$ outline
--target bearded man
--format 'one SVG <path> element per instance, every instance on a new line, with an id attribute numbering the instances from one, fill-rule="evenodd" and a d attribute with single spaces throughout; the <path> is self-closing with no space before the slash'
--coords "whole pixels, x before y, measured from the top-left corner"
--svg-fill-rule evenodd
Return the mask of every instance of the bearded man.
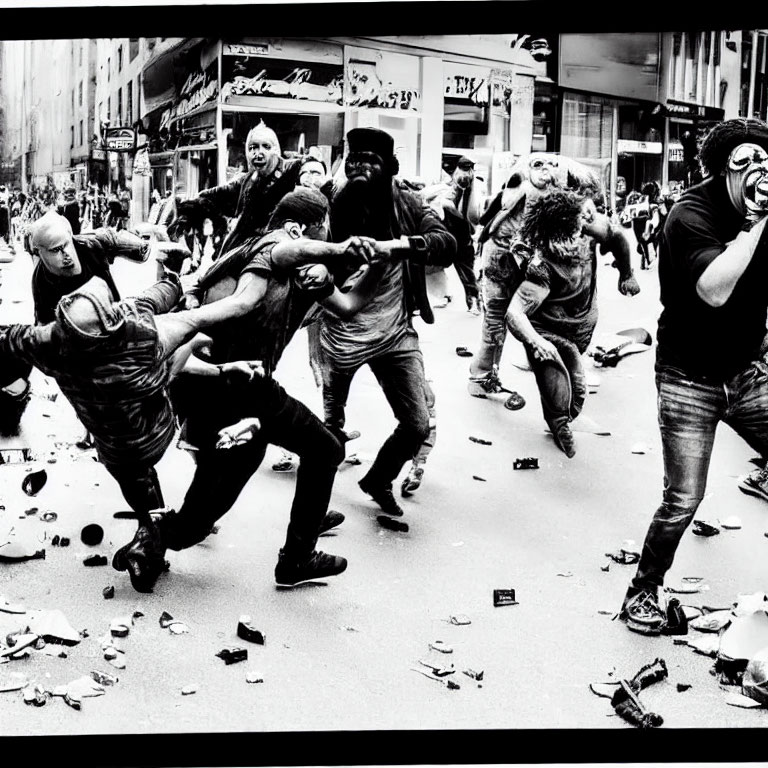
<path id="1" fill-rule="evenodd" d="M 768 181 L 768 125 L 760 120 L 739 118 L 722 122 L 711 129 L 700 146 L 699 159 L 708 177 L 685 192 L 669 213 L 659 241 L 658 256 L 662 309 L 659 321 L 656 366 L 659 422 L 664 456 L 664 497 L 648 529 L 637 570 L 625 597 L 620 616 L 630 630 L 645 634 L 659 634 L 666 625 L 666 611 L 661 593 L 665 575 L 672 566 L 677 547 L 705 495 L 706 481 L 717 425 L 723 421 L 763 456 L 768 455 L 768 365 L 761 351 L 768 307 L 768 243 L 765 236 Z M 768 471 L 758 470 L 740 487 L 765 499 L 768 494 Z"/>
<path id="2" fill-rule="evenodd" d="M 417 310 L 425 323 L 435 322 L 426 291 L 425 265 L 449 266 L 456 254 L 456 241 L 421 198 L 397 184 L 394 178 L 399 170 L 392 136 L 376 128 L 356 128 L 347 133 L 346 182 L 334 194 L 331 206 L 331 227 L 334 240 L 340 241 L 354 234 L 374 239 L 375 256 L 388 262 L 370 303 L 348 320 L 324 313 L 320 335 L 325 360 L 323 387 L 325 424 L 345 443 L 343 430 L 347 398 L 354 374 L 367 363 L 379 382 L 398 422 L 394 431 L 381 448 L 368 473 L 358 484 L 387 514 L 399 516 L 404 514 L 392 494 L 392 484 L 406 462 L 413 458 L 430 432 L 423 358 L 411 317 Z M 343 282 L 348 274 L 336 274 L 337 283 Z"/>
<path id="3" fill-rule="evenodd" d="M 215 221 L 223 217 L 239 217 L 230 234 L 223 238 L 218 253 L 224 253 L 241 244 L 249 238 L 264 235 L 270 217 L 278 202 L 297 185 L 301 166 L 301 159 L 286 160 L 282 157 L 280 144 L 275 132 L 261 121 L 246 135 L 245 150 L 248 170 L 226 184 L 202 191 L 197 198 L 177 203 L 177 219 L 168 228 L 169 234 L 174 240 L 183 231 L 196 228 L 201 229 L 205 217 Z"/>

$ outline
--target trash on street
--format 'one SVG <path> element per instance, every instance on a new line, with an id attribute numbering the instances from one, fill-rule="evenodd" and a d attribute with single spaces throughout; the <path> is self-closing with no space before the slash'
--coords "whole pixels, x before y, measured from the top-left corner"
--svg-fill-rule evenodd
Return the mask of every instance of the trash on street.
<path id="1" fill-rule="evenodd" d="M 172 615 L 165 611 L 160 615 L 159 621 L 161 628 L 167 628 L 174 620 Z"/>
<path id="2" fill-rule="evenodd" d="M 22 489 L 25 494 L 29 496 L 35 496 L 45 485 L 47 481 L 47 472 L 44 468 L 38 471 L 34 471 L 26 475 L 22 482 Z"/>
<path id="3" fill-rule="evenodd" d="M 59 643 L 70 645 L 78 644 L 81 640 L 80 634 L 72 628 L 62 611 L 58 609 L 49 610 L 31 611 L 28 626 L 28 631 L 34 633 L 43 638 L 46 642 Z"/>
<path id="4" fill-rule="evenodd" d="M 246 660 L 248 657 L 248 653 L 247 649 L 239 647 L 227 647 L 214 654 L 220 658 L 228 665 Z"/>
<path id="5" fill-rule="evenodd" d="M 475 480 L 483 482 L 487 482 L 485 478 L 478 476 L 474 475 L 471 477 Z"/>
<path id="6" fill-rule="evenodd" d="M 237 637 L 249 642 L 258 644 L 265 645 L 265 635 L 253 625 L 251 617 L 247 615 L 241 615 L 237 627 Z"/>
<path id="7" fill-rule="evenodd" d="M 468 358 L 473 356 L 473 353 L 464 346 L 458 346 L 455 351 L 457 356 L 462 357 Z"/>
<path id="8" fill-rule="evenodd" d="M 729 611 L 717 611 L 715 612 L 703 614 L 693 619 L 689 624 L 692 628 L 702 632 L 718 632 L 730 624 L 733 618 L 733 614 Z"/>
<path id="9" fill-rule="evenodd" d="M 740 518 L 736 515 L 732 515 L 720 521 L 720 524 L 723 529 L 732 530 L 736 530 L 742 528 L 742 523 Z"/>
<path id="10" fill-rule="evenodd" d="M 0 595 L 0 612 L 12 614 L 23 614 L 27 612 L 23 605 L 10 602 L 5 596 Z"/>
<path id="11" fill-rule="evenodd" d="M 89 546 L 94 546 L 100 544 L 104 537 L 104 530 L 100 525 L 93 523 L 87 525 L 82 529 L 80 537 L 83 543 Z"/>
<path id="12" fill-rule="evenodd" d="M 23 691 L 23 699 L 26 705 L 33 705 L 37 707 L 43 706 L 47 703 L 49 696 L 40 684 L 36 684 L 38 685 L 26 687 Z"/>
<path id="13" fill-rule="evenodd" d="M 182 622 L 178 621 L 173 621 L 168 626 L 169 632 L 176 635 L 185 634 L 189 634 L 189 629 L 187 625 Z"/>
<path id="14" fill-rule="evenodd" d="M 492 445 L 492 441 L 487 440 L 480 438 L 472 436 L 469 436 L 469 440 L 473 442 L 481 445 L 485 445 L 487 446 Z"/>
<path id="15" fill-rule="evenodd" d="M 495 607 L 510 605 L 517 605 L 515 590 L 513 589 L 493 589 L 493 603 Z"/>
<path id="16" fill-rule="evenodd" d="M 186 696 L 187 695 L 191 695 L 196 693 L 198 689 L 196 685 L 186 685 L 181 690 L 181 694 Z"/>
<path id="17" fill-rule="evenodd" d="M 104 695 L 105 689 L 102 685 L 91 677 L 86 675 L 75 680 L 67 684 L 66 689 L 67 693 L 71 698 L 79 700 L 88 697 L 94 697 Z"/>
<path id="18" fill-rule="evenodd" d="M 746 616 L 735 617 L 729 627 L 725 630 L 720 638 L 719 656 L 732 660 L 742 660 L 747 661 L 764 648 L 768 648 L 768 615 L 762 610 Z"/>
<path id="19" fill-rule="evenodd" d="M 768 646 L 752 656 L 748 663 L 743 676 L 742 683 L 742 690 L 745 695 L 767 707 L 768 705 Z"/>
<path id="20" fill-rule="evenodd" d="M 749 615 L 758 611 L 768 611 L 768 596 L 763 592 L 757 592 L 749 595 L 743 594 L 739 594 L 732 610 L 733 614 L 737 617 Z"/>
<path id="21" fill-rule="evenodd" d="M 721 532 L 719 528 L 705 521 L 699 520 L 694 520 L 692 530 L 693 534 L 698 536 L 707 537 L 717 535 Z"/>
<path id="22" fill-rule="evenodd" d="M 409 524 L 386 515 L 378 515 L 376 519 L 382 527 L 392 531 L 403 532 L 409 532 Z"/>
<path id="23" fill-rule="evenodd" d="M 114 598 L 115 593 L 115 589 L 113 585 L 111 585 L 104 588 L 102 592 L 104 599 L 110 599 Z"/>
<path id="24" fill-rule="evenodd" d="M 429 648 L 444 654 L 449 654 L 453 653 L 453 647 L 441 640 L 437 640 L 429 643 Z"/>
<path id="25" fill-rule="evenodd" d="M 111 686 L 115 684 L 119 681 L 119 678 L 108 673 L 93 670 L 90 674 L 93 680 L 97 683 L 103 686 Z"/>
<path id="26" fill-rule="evenodd" d="M 87 557 L 83 561 L 83 565 L 90 567 L 104 566 L 108 565 L 108 560 L 106 556 L 100 555 L 92 555 Z"/>
<path id="27" fill-rule="evenodd" d="M 449 620 L 451 624 L 458 625 L 466 625 L 471 624 L 471 620 L 466 615 L 462 614 L 458 614 L 454 615 L 451 615 Z"/>
<path id="28" fill-rule="evenodd" d="M 44 522 L 55 522 L 58 518 L 58 513 L 48 510 L 43 513 L 39 518 Z"/>
<path id="29" fill-rule="evenodd" d="M 735 692 L 730 692 L 725 697 L 725 703 L 731 706 L 748 709 L 755 708 L 759 708 L 763 706 L 761 703 L 741 693 Z"/>
<path id="30" fill-rule="evenodd" d="M 112 620 L 109 627 L 110 633 L 113 637 L 118 637 L 123 638 L 128 636 L 132 622 L 130 617 L 119 617 Z"/>
<path id="31" fill-rule="evenodd" d="M 419 660 L 418 663 L 431 670 L 435 676 L 442 677 L 453 674 L 455 673 L 455 669 L 452 663 L 446 666 L 442 665 L 438 665 L 424 660 Z"/>
<path id="32" fill-rule="evenodd" d="M 516 470 L 535 469 L 539 469 L 538 457 L 525 457 L 515 459 L 513 463 L 513 469 Z"/>
<path id="33" fill-rule="evenodd" d="M 246 682 L 251 684 L 262 683 L 264 682 L 263 678 L 261 674 L 253 670 L 249 670 L 246 674 Z"/>

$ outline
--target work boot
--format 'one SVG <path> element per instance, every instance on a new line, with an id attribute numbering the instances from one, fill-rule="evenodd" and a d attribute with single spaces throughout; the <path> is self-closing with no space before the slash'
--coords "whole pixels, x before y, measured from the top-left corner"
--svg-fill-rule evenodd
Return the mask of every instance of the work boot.
<path id="1" fill-rule="evenodd" d="M 739 489 L 743 492 L 768 501 L 768 469 L 763 468 L 754 470 L 744 477 L 739 480 L 738 485 Z"/>
<path id="2" fill-rule="evenodd" d="M 395 499 L 391 487 L 391 483 L 387 486 L 376 486 L 371 484 L 364 477 L 358 484 L 362 491 L 370 496 L 380 507 L 387 514 L 398 517 L 403 516 L 404 512 Z"/>
<path id="3" fill-rule="evenodd" d="M 401 496 L 405 497 L 409 497 L 420 487 L 423 477 L 424 469 L 417 464 L 414 463 L 411 467 L 406 478 L 402 481 L 401 488 Z"/>
<path id="4" fill-rule="evenodd" d="M 576 452 L 573 434 L 568 424 L 564 424 L 556 429 L 552 430 L 553 437 L 556 444 L 566 455 L 568 458 L 572 458 Z"/>
<path id="5" fill-rule="evenodd" d="M 344 514 L 334 510 L 329 510 L 321 522 L 318 535 L 322 535 L 332 529 L 337 527 L 343 523 L 345 519 Z"/>
<path id="6" fill-rule="evenodd" d="M 117 571 L 127 571 L 132 585 L 137 592 L 151 593 L 159 575 L 166 569 L 166 563 L 164 557 L 166 549 L 157 529 L 154 524 L 150 526 L 140 525 L 131 542 L 118 549 L 113 558 L 112 565 Z"/>
<path id="7" fill-rule="evenodd" d="M 634 632 L 649 635 L 659 635 L 666 624 L 666 610 L 660 603 L 657 590 L 648 588 L 642 590 L 631 586 L 627 592 L 618 618 L 627 624 L 627 628 Z"/>
<path id="8" fill-rule="evenodd" d="M 330 555 L 320 551 L 314 551 L 306 558 L 296 559 L 287 554 L 284 549 L 281 549 L 275 571 L 275 582 L 281 586 L 293 586 L 310 581 L 321 579 L 339 574 L 346 570 L 347 560 L 342 557 Z"/>

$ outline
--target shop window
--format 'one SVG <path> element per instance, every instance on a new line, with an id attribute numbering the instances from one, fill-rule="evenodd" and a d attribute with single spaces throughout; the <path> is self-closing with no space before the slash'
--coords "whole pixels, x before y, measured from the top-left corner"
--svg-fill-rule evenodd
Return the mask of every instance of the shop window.
<path id="1" fill-rule="evenodd" d="M 123 67 L 123 47 L 122 45 L 118 47 L 117 57 L 118 67 L 118 72 L 121 72 Z"/>
<path id="2" fill-rule="evenodd" d="M 82 107 L 83 105 L 83 81 L 81 80 L 78 87 L 78 105 Z"/>
<path id="3" fill-rule="evenodd" d="M 128 82 L 126 86 L 126 121 L 128 125 L 132 125 L 133 121 L 133 86 L 132 82 Z"/>
<path id="4" fill-rule="evenodd" d="M 119 125 L 123 125 L 123 89 L 119 88 L 117 92 L 117 121 Z"/>
<path id="5" fill-rule="evenodd" d="M 576 158 L 610 159 L 612 151 L 613 110 L 611 105 L 598 99 L 589 101 L 572 97 L 563 97 L 563 119 L 561 143 L 561 154 Z"/>
<path id="6" fill-rule="evenodd" d="M 133 61 L 138 55 L 139 51 L 139 38 L 133 38 L 129 40 L 129 61 Z"/>
<path id="7" fill-rule="evenodd" d="M 75 144 L 75 131 L 74 126 L 71 126 L 71 138 L 70 149 L 74 148 Z"/>
<path id="8" fill-rule="evenodd" d="M 111 79 L 111 59 L 109 56 L 107 59 L 107 77 L 108 83 Z"/>
<path id="9" fill-rule="evenodd" d="M 82 146 L 84 144 L 83 125 L 83 120 L 79 120 L 79 146 Z"/>

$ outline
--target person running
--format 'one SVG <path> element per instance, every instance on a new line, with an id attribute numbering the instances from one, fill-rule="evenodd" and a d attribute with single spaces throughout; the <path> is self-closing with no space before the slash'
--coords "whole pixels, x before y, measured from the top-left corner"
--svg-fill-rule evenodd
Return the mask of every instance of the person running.
<path id="1" fill-rule="evenodd" d="M 372 301 L 350 319 L 323 314 L 320 336 L 324 359 L 323 400 L 326 426 L 344 442 L 345 409 L 351 384 L 357 370 L 367 364 L 374 373 L 397 420 L 396 429 L 384 443 L 359 486 L 387 515 L 402 516 L 403 511 L 393 496 L 392 484 L 407 461 L 412 460 L 430 432 L 423 358 L 411 317 L 416 310 L 425 323 L 435 322 L 426 292 L 425 265 L 449 266 L 456 254 L 456 242 L 434 212 L 414 193 L 404 189 L 394 181 L 400 167 L 394 153 L 394 140 L 387 132 L 371 128 L 356 128 L 347 133 L 346 182 L 334 191 L 331 206 L 332 235 L 338 242 L 354 234 L 375 239 L 375 254 L 386 262 L 386 269 Z M 337 282 L 343 282 L 347 274 L 336 272 Z"/>
<path id="2" fill-rule="evenodd" d="M 768 188 L 768 124 L 760 120 L 737 118 L 714 125 L 700 147 L 699 160 L 707 175 L 703 181 L 685 192 L 671 210 L 660 239 L 658 261 L 662 308 L 657 335 L 656 371 L 659 423 L 663 448 L 664 478 L 662 501 L 648 528 L 637 569 L 623 600 L 620 617 L 632 631 L 650 635 L 660 634 L 667 621 L 662 587 L 681 540 L 704 496 L 717 425 L 723 421 L 763 456 L 768 455 L 768 366 L 761 352 L 768 309 L 768 242 L 766 238 L 766 209 L 756 201 L 762 187 Z M 749 491 L 766 498 L 768 473 L 757 469 L 748 480 Z"/>

